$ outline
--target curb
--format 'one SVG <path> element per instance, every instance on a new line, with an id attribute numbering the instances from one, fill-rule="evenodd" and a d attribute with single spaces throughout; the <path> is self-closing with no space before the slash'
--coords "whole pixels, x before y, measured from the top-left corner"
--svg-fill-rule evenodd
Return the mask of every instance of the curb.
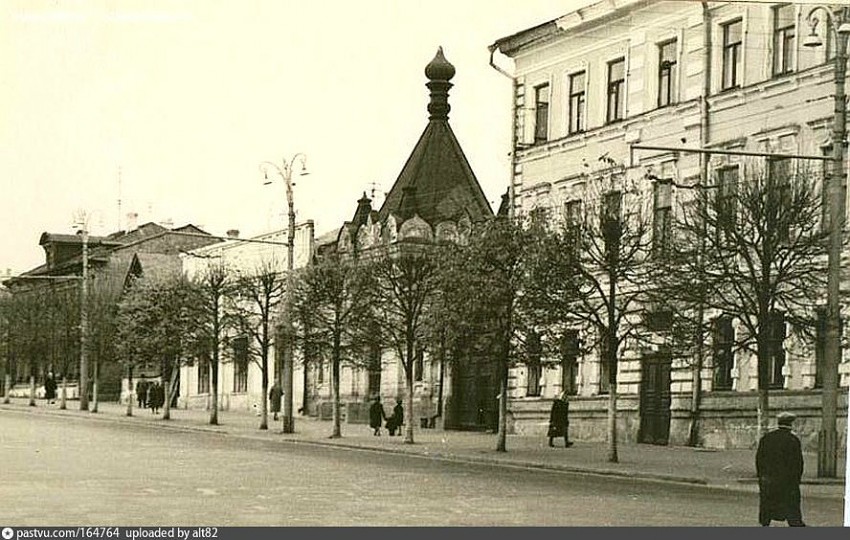
<path id="1" fill-rule="evenodd" d="M 730 479 L 728 483 L 713 483 L 707 478 L 632 471 L 625 471 L 569 465 L 543 463 L 519 460 L 511 461 L 488 457 L 465 456 L 439 452 L 421 452 L 411 449 L 368 446 L 345 442 L 339 439 L 327 440 L 309 440 L 286 438 L 272 439 L 251 434 L 234 432 L 212 426 L 197 426 L 174 424 L 165 421 L 148 420 L 133 415 L 131 422 L 137 425 L 154 428 L 164 428 L 174 432 L 203 433 L 267 442 L 340 449 L 408 456 L 415 458 L 507 468 L 553 472 L 635 480 L 648 482 L 694 486 L 709 489 L 742 492 L 756 492 L 757 479 L 753 477 Z M 57 417 L 66 417 L 127 425 L 127 417 L 99 416 L 95 413 L 88 416 L 82 416 L 63 413 L 58 410 L 5 407 L 0 403 L 0 411 L 6 411 L 22 414 L 40 414 Z M 810 479 L 803 479 L 803 485 L 842 485 L 845 479 Z M 815 494 L 808 496 L 814 498 L 844 499 L 844 492 L 835 494 Z M 276 433 L 270 429 L 265 433 Z"/>

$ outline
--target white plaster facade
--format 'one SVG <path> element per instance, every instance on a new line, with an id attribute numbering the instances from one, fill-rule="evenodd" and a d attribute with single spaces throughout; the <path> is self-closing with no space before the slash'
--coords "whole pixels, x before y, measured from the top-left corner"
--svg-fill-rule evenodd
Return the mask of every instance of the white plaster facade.
<path id="1" fill-rule="evenodd" d="M 652 186 L 648 184 L 650 175 L 685 185 L 700 181 L 700 154 L 669 151 L 630 151 L 630 145 L 737 150 L 823 156 L 831 142 L 834 85 L 833 64 L 825 47 L 804 48 L 801 39 L 811 31 L 806 19 L 810 6 L 793 4 L 616 0 L 600 2 L 497 41 L 491 46 L 497 65 L 514 64 L 504 71 L 513 77 L 513 125 L 515 146 L 511 184 L 515 213 L 524 215 L 545 207 L 553 217 L 562 215 L 570 201 L 587 198 L 586 184 L 605 159 L 625 166 L 626 182 L 649 198 L 642 203 L 651 206 Z M 528 367 L 517 367 L 511 371 L 513 409 L 517 431 L 544 431 L 544 408 L 561 391 L 562 369 L 555 363 L 541 371 L 539 396 L 527 396 Z M 784 389 L 791 391 L 812 389 L 815 385 L 815 343 L 789 338 L 785 343 Z M 642 351 L 628 349 L 620 357 L 618 391 L 627 398 L 620 405 L 630 408 L 629 397 L 640 392 Z M 600 394 L 600 363 L 598 351 L 592 351 L 578 358 L 577 395 L 589 400 Z M 756 359 L 748 353 L 735 354 L 731 393 L 745 393 L 756 390 Z M 670 384 L 675 425 L 677 405 L 686 412 L 693 379 L 689 366 L 673 363 Z M 612 82 L 624 96 L 620 101 L 621 118 L 610 120 Z M 846 388 L 850 382 L 850 357 L 845 344 L 839 384 Z M 713 155 L 708 162 L 709 171 L 739 161 L 740 157 Z M 622 60 L 625 72 L 622 83 L 611 77 L 611 66 Z M 703 369 L 703 390 L 712 392 L 713 374 L 710 366 Z M 816 30 L 825 43 L 832 43 L 822 22 Z M 682 433 L 671 427 L 671 442 L 682 442 Z M 673 188 L 673 204 L 687 192 Z M 739 36 L 736 62 L 730 52 Z M 668 63 L 661 66 L 665 46 Z M 587 436 L 602 437 L 603 429 Z M 803 414 L 818 414 L 815 407 Z M 587 415 L 595 407 L 587 402 Z M 627 439 L 636 436 L 626 428 Z M 663 85 L 670 93 L 658 92 Z M 735 65 L 733 81 L 729 71 Z"/>

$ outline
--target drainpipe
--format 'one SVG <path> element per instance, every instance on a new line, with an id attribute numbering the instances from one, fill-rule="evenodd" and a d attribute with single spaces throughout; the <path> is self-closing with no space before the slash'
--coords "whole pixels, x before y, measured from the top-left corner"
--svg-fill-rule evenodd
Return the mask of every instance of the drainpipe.
<path id="1" fill-rule="evenodd" d="M 702 384 L 702 371 L 704 363 L 704 308 L 702 302 L 698 308 L 695 359 L 692 376 L 692 396 L 688 437 L 688 446 L 695 447 L 699 445 L 699 421 L 701 406 Z M 703 88 L 700 103 L 700 148 L 704 149 L 708 145 L 710 124 L 709 105 L 708 98 L 711 92 L 711 50 L 712 46 L 711 25 L 711 17 L 708 2 L 701 2 L 703 18 Z M 700 152 L 700 186 L 708 186 L 709 154 Z M 700 241 L 699 257 L 703 257 L 706 230 L 703 231 Z"/>
<path id="2" fill-rule="evenodd" d="M 511 141 L 510 164 L 508 193 L 509 195 L 508 216 L 511 220 L 514 216 L 515 192 L 514 179 L 516 160 L 516 151 L 517 147 L 516 134 L 516 80 L 513 75 L 495 64 L 494 59 L 494 55 L 498 47 L 494 45 L 489 48 L 490 54 L 489 65 L 498 72 L 511 80 L 512 84 L 511 92 L 511 122 L 510 126 L 511 132 Z"/>

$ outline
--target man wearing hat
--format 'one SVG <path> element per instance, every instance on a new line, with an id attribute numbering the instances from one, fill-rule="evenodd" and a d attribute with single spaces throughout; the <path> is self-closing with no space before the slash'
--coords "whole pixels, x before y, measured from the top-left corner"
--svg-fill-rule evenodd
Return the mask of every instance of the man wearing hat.
<path id="1" fill-rule="evenodd" d="M 787 521 L 790 526 L 806 526 L 802 519 L 801 506 L 800 481 L 803 471 L 803 459 L 800 440 L 792 433 L 791 428 L 796 416 L 788 412 L 782 412 L 777 416 L 778 428 L 764 435 L 759 442 L 756 458 L 756 466 L 760 489 L 759 522 L 762 526 L 769 526 L 772 520 Z"/>

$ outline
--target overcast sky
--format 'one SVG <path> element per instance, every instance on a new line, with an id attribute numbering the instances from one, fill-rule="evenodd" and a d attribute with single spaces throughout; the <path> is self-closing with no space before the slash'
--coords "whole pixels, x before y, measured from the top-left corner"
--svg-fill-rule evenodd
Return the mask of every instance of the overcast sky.
<path id="1" fill-rule="evenodd" d="M 2 186 L 0 268 L 19 273 L 44 262 L 38 242 L 41 232 L 70 232 L 76 210 L 88 211 L 92 234 L 110 233 L 126 225 L 118 216 L 137 211 L 140 222 L 172 220 L 176 226 L 193 223 L 216 235 L 234 227 L 249 236 L 284 226 L 285 192 L 281 181 L 265 187 L 258 163 L 265 160 L 280 162 L 298 152 L 307 153 L 310 175 L 296 180 L 295 197 L 298 220 L 314 219 L 319 235 L 352 216 L 359 196 L 375 182 L 384 192 L 390 188 L 427 122 L 428 97 L 423 70 L 441 44 L 457 71 L 450 97 L 450 121 L 487 196 L 495 208 L 508 180 L 510 81 L 489 67 L 487 46 L 499 38 L 552 19 L 588 3 L 584 0 L 490 0 L 160 1 L 3 1 L 0 7 L 0 180 Z"/>

